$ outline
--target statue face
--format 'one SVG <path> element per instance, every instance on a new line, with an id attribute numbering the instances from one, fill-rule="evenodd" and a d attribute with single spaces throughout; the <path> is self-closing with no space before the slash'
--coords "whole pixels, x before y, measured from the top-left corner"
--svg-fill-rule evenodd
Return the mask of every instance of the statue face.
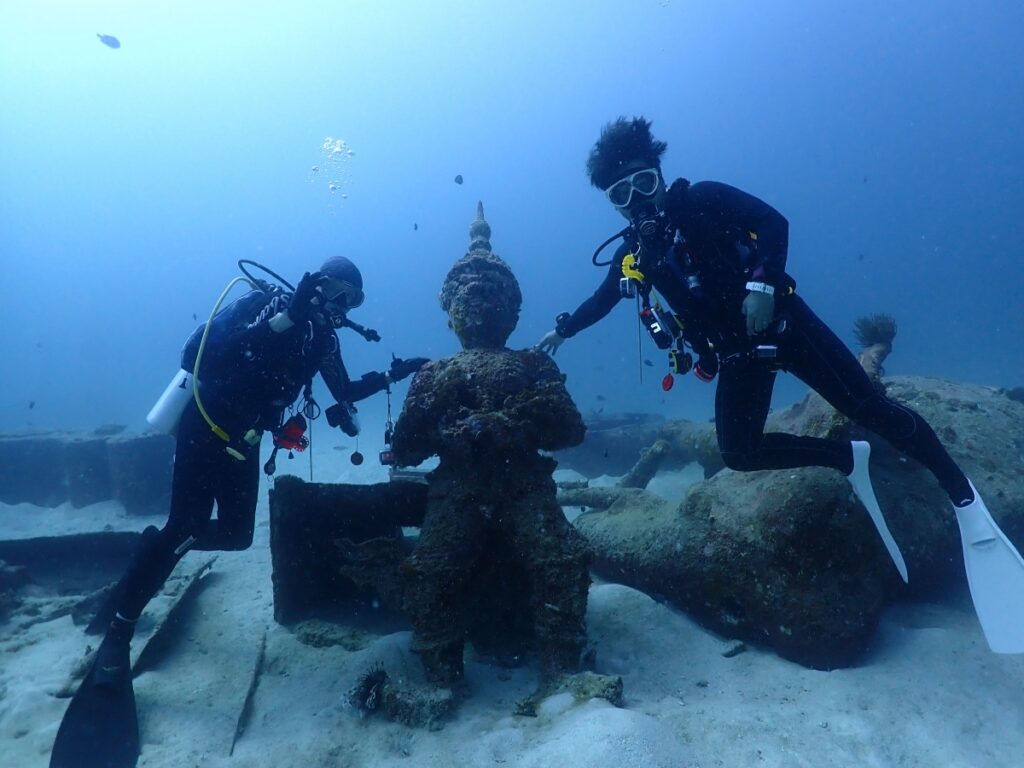
<path id="1" fill-rule="evenodd" d="M 491 348 L 503 348 L 509 336 L 516 326 L 521 305 L 521 295 L 518 283 L 505 262 L 492 254 L 475 251 L 457 262 L 449 273 L 441 294 L 441 302 L 449 316 L 449 325 L 457 335 L 464 349 Z"/>

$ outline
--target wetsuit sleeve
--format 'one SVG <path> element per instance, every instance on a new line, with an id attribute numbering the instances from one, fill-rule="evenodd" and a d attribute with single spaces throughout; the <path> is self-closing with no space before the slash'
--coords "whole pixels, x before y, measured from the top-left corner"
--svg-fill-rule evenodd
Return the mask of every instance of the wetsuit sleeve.
<path id="1" fill-rule="evenodd" d="M 557 326 L 556 332 L 564 338 L 570 338 L 607 316 L 621 298 L 619 290 L 619 280 L 622 276 L 621 263 L 629 249 L 623 243 L 616 252 L 605 278 L 591 297 L 587 299 L 564 321 Z"/>
<path id="2" fill-rule="evenodd" d="M 742 234 L 753 234 L 756 241 L 757 260 L 753 265 L 754 277 L 778 288 L 786 283 L 785 271 L 788 248 L 788 220 L 774 208 L 758 198 L 729 185 L 711 181 L 703 181 L 691 186 L 687 195 L 686 216 L 697 216 L 715 228 L 737 230 Z"/>
<path id="3" fill-rule="evenodd" d="M 353 403 L 366 398 L 386 388 L 388 383 L 386 375 L 380 372 L 370 372 L 365 374 L 359 379 L 354 381 L 350 379 L 342 358 L 339 344 L 335 343 L 330 351 L 321 362 L 320 374 L 336 402 L 344 402 Z"/>

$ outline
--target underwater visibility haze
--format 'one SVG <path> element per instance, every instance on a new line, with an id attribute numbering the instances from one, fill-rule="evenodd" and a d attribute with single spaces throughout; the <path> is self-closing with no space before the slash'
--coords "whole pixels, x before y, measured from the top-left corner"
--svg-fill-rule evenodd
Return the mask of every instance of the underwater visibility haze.
<path id="1" fill-rule="evenodd" d="M 590 255 L 625 222 L 586 174 L 587 155 L 609 121 L 643 115 L 666 146 L 663 177 L 725 182 L 765 201 L 788 219 L 788 271 L 806 301 L 849 348 L 865 347 L 865 318 L 899 329 L 892 347 L 870 359 L 896 380 L 889 393 L 922 410 L 1007 526 L 962 534 L 972 588 L 995 575 L 970 568 L 971 543 L 1012 549 L 1024 533 L 1019 482 L 1024 364 L 1022 271 L 1024 184 L 1024 3 L 647 0 L 168 2 L 7 0 L 0 5 L 0 270 L 4 311 L 0 399 L 3 439 L 34 439 L 33 432 L 86 430 L 111 443 L 146 429 L 145 415 L 181 367 L 181 350 L 246 259 L 263 264 L 295 285 L 330 257 L 345 256 L 362 272 L 360 293 L 343 258 L 318 287 L 369 331 L 338 330 L 347 372 L 375 376 L 359 405 L 362 447 L 345 411 L 343 434 L 317 419 L 308 455 L 298 429 L 276 459 L 282 476 L 309 473 L 338 485 L 311 499 L 294 477 L 276 483 L 277 510 L 260 478 L 257 523 L 231 532 L 213 548 L 191 536 L 162 561 L 170 570 L 188 547 L 223 550 L 210 586 L 196 588 L 211 563 L 192 551 L 164 590 L 203 606 L 188 636 L 205 651 L 174 656 L 184 684 L 140 674 L 128 711 L 151 765 L 396 765 L 621 765 L 804 765 L 1013 766 L 1021 749 L 1020 656 L 994 656 L 994 634 L 1020 625 L 978 627 L 961 570 L 953 597 L 928 591 L 961 565 L 950 499 L 968 480 L 940 449 L 915 454 L 935 477 L 890 449 L 856 444 L 846 482 L 827 472 L 727 473 L 714 438 L 715 388 L 688 374 L 663 387 L 667 363 L 627 300 L 545 358 L 532 348 L 605 279 Z M 355 561 L 367 551 L 318 528 L 344 500 L 388 475 L 377 455 L 441 456 L 432 497 L 382 483 L 368 527 L 386 518 L 396 542 L 360 560 L 402 568 L 344 576 L 387 592 L 388 577 L 427 578 L 464 527 L 432 528 L 394 512 L 411 499 L 430 511 L 474 485 L 547 521 L 501 532 L 522 549 L 514 558 L 556 604 L 536 622 L 543 665 L 573 667 L 587 638 L 599 671 L 566 699 L 529 693 L 534 673 L 466 659 L 471 700 L 459 702 L 463 648 L 435 650 L 407 637 L 289 622 L 303 611 L 305 564 L 281 578 L 268 553 L 296 530 Z M 116 500 L 92 505 L 19 500 L 0 506 L 0 614 L 17 616 L 0 635 L 0 754 L 50 755 L 83 647 L 67 594 L 87 591 L 83 574 L 36 585 L 15 562 L 19 539 L 75 536 L 83 507 L 93 528 L 134 534 L 144 524 Z M 677 420 L 673 456 L 653 493 L 632 445 L 582 428 L 624 418 L 641 432 L 647 415 Z M 412 652 L 457 691 L 410 714 L 387 686 Z M 772 406 L 791 433 L 832 428 L 814 404 L 781 414 L 808 391 L 795 376 L 779 375 Z M 457 376 L 480 409 L 459 433 L 443 409 Z M 622 562 L 653 570 L 624 583 L 589 583 L 588 566 L 614 569 Z M 405 559 L 405 535 L 421 524 L 439 558 Z M 269 305 L 260 314 L 314 329 L 314 309 Z M 510 576 L 480 610 L 516 604 L 529 591 Z M 489 321 L 510 349 L 477 355 L 472 338 Z M 151 527 L 139 537 L 138 562 L 156 561 L 167 536 Z M 496 425 L 515 425 L 474 451 L 447 450 L 467 434 L 477 440 Z M 147 641 L 174 624 L 160 606 L 138 626 Z M 416 620 L 442 634 L 460 620 L 421 606 Z M 375 730 L 357 721 L 380 709 L 404 725 Z M 420 597 L 447 608 L 450 583 L 436 580 Z M 466 288 L 480 273 L 492 278 L 492 306 Z M 129 668 L 125 636 L 117 659 L 88 672 Z M 563 451 L 557 499 L 548 449 Z M 24 606 L 52 587 L 60 594 L 26 613 Z M 313 391 L 325 408 L 335 401 L 318 378 Z M 985 507 L 971 485 L 961 509 Z M 927 516 L 941 502 L 945 522 L 928 527 Z M 205 719 L 188 693 L 211 701 Z M 566 481 L 571 469 L 601 482 Z M 467 634 L 481 655 L 487 639 Z M 134 766 L 137 739 L 122 759 Z"/>
<path id="2" fill-rule="evenodd" d="M 173 372 L 182 342 L 245 257 L 262 261 L 293 280 L 335 252 L 354 258 L 365 276 L 367 300 L 356 319 L 382 332 L 380 348 L 343 336 L 353 368 L 416 343 L 422 355 L 442 355 L 453 345 L 435 298 L 448 263 L 461 252 L 477 199 L 484 200 L 499 251 L 524 285 L 523 317 L 511 346 L 535 344 L 560 311 L 573 309 L 601 280 L 589 253 L 622 223 L 583 174 L 585 157 L 603 124 L 619 115 L 644 114 L 667 145 L 665 175 L 724 181 L 763 198 L 790 219 L 789 272 L 846 342 L 858 315 L 889 311 L 901 328 L 889 371 L 947 376 L 1008 388 L 1024 382 L 1018 273 L 1024 115 L 1023 12 L 1017 3 L 906 3 L 575 2 L 565 3 L 388 2 L 202 3 L 30 3 L 3 3 L 0 57 L 0 249 L 11 329 L 0 341 L 10 371 L 0 401 L 7 426 L 72 427 L 112 421 L 137 426 Z M 640 354 L 633 313 L 622 306 L 607 320 L 564 347 L 558 360 L 582 409 L 651 410 L 692 417 L 710 413 L 710 394 L 691 382 L 664 398 L 653 370 L 639 383 Z M 794 400 L 803 390 L 786 382 L 777 397 Z M 96 34 L 117 37 L 117 50 Z"/>

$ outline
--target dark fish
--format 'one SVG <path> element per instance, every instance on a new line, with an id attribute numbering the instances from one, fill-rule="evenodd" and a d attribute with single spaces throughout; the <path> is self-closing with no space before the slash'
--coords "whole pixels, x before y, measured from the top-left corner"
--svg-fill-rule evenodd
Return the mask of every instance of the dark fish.
<path id="1" fill-rule="evenodd" d="M 97 36 L 103 44 L 113 49 L 118 49 L 122 46 L 120 42 L 115 36 L 97 33 Z"/>
<path id="2" fill-rule="evenodd" d="M 35 401 L 30 401 L 28 407 L 30 410 L 34 408 L 35 404 Z"/>
<path id="3" fill-rule="evenodd" d="M 418 224 L 416 223 L 414 223 L 413 228 L 414 231 L 418 231 Z"/>
<path id="4" fill-rule="evenodd" d="M 603 453 L 603 457 L 606 458 L 610 457 L 609 456 L 609 452 L 608 449 L 605 449 Z"/>
<path id="5" fill-rule="evenodd" d="M 598 401 L 605 401 L 605 397 L 603 395 L 599 394 L 595 396 Z"/>
<path id="6" fill-rule="evenodd" d="M 197 321 L 197 317 L 196 313 L 193 313 L 192 316 L 194 321 Z"/>
<path id="7" fill-rule="evenodd" d="M 863 253 L 859 253 L 861 254 L 858 254 L 858 261 L 863 261 L 865 257 Z"/>
<path id="8" fill-rule="evenodd" d="M 463 184 L 463 175 L 459 174 L 455 176 L 454 181 L 455 183 L 460 185 Z"/>
<path id="9" fill-rule="evenodd" d="M 648 359 L 644 359 L 643 361 L 644 365 L 648 366 L 649 367 L 653 367 L 654 364 Z"/>

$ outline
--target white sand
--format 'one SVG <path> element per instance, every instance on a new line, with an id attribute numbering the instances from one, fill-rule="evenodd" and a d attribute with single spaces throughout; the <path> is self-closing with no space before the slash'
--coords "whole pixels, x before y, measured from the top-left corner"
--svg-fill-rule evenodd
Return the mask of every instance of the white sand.
<path id="1" fill-rule="evenodd" d="M 583 766 L 590 768 L 760 766 L 833 768 L 870 766 L 1016 768 L 1024 764 L 1024 656 L 997 656 L 988 651 L 964 591 L 947 605 L 901 605 L 887 611 L 870 656 L 857 668 L 826 673 L 807 670 L 756 648 L 729 659 L 721 656 L 733 643 L 709 633 L 672 608 L 619 584 L 592 587 L 587 630 L 597 650 L 598 671 L 623 675 L 627 708 L 619 710 L 600 700 L 576 706 L 566 695 L 548 699 L 537 718 L 512 717 L 511 706 L 535 686 L 535 669 L 502 671 L 470 659 L 466 671 L 473 695 L 441 731 L 414 730 L 373 717 L 362 719 L 344 703 L 358 675 L 379 660 L 394 676 L 416 678 L 420 671 L 406 632 L 382 636 L 361 651 L 309 648 L 273 621 L 265 492 L 255 544 L 248 552 L 221 554 L 162 667 L 140 675 L 135 682 L 143 747 L 139 765 L 150 768 L 323 766 L 516 766 L 524 768 Z M 44 767 L 66 701 L 51 697 L 89 640 L 65 617 L 18 632 L 10 623 L 0 628 L 0 766 Z M 267 631 L 266 659 L 249 727 L 230 758 L 228 753 L 262 632 Z M 674 488 L 681 484 L 667 477 L 660 485 Z"/>

